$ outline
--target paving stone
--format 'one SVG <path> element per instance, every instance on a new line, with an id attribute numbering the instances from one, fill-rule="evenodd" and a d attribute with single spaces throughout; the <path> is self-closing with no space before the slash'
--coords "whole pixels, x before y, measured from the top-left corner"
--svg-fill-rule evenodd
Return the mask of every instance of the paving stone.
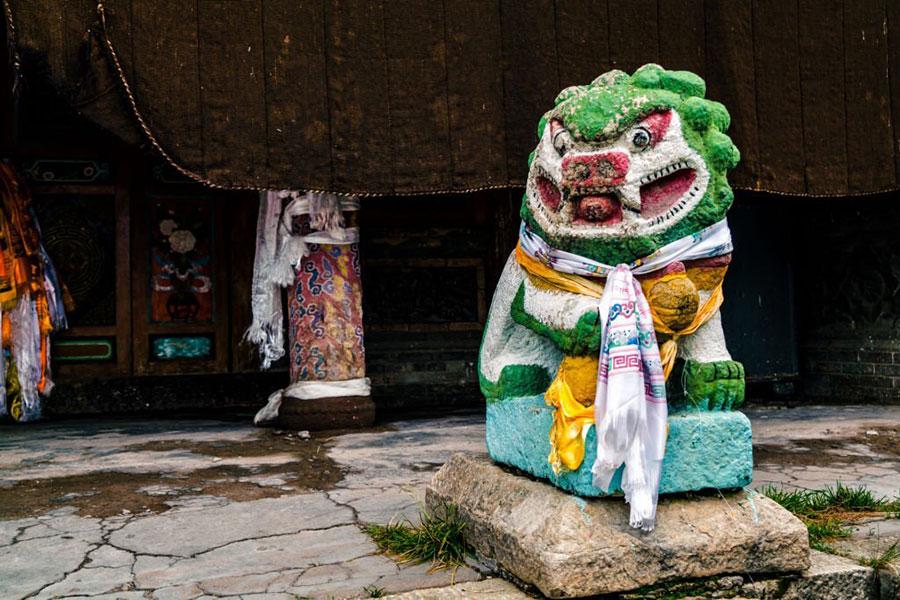
<path id="1" fill-rule="evenodd" d="M 200 508 L 219 507 L 228 505 L 231 501 L 227 498 L 218 496 L 206 495 L 196 495 L 192 496 L 183 496 L 163 502 L 171 508 L 185 508 L 189 509 Z"/>
<path id="2" fill-rule="evenodd" d="M 16 520 L 8 520 L 6 521 L 0 520 L 0 547 L 12 543 L 24 528 L 38 524 L 37 519 L 18 519 Z"/>
<path id="3" fill-rule="evenodd" d="M 202 589 L 208 594 L 219 596 L 239 595 L 243 596 L 248 593 L 266 593 L 270 585 L 284 573 L 281 569 L 267 573 L 234 575 L 233 574 L 205 579 L 202 583 Z M 300 570 L 295 572 L 299 574 Z"/>
<path id="4" fill-rule="evenodd" d="M 436 509 L 446 502 L 457 506 L 467 526 L 466 539 L 480 554 L 492 558 L 519 579 L 537 586 L 545 595 L 556 598 L 575 597 L 623 591 L 671 580 L 708 577 L 723 573 L 765 573 L 799 571 L 809 566 L 807 531 L 802 522 L 761 494 L 744 492 L 702 497 L 663 497 L 658 505 L 657 528 L 647 535 L 628 526 L 629 507 L 619 498 L 585 500 L 565 493 L 551 485 L 505 471 L 484 455 L 456 455 L 436 474 L 427 491 L 427 504 Z"/>
<path id="5" fill-rule="evenodd" d="M 335 505 L 323 492 L 229 504 L 207 508 L 175 510 L 133 521 L 111 535 L 109 540 L 114 546 L 140 553 L 186 557 L 239 540 L 284 534 L 301 530 L 322 528 L 353 522 L 352 510 Z"/>
<path id="6" fill-rule="evenodd" d="M 153 600 L 191 600 L 204 595 L 204 591 L 195 583 L 190 583 L 185 585 L 159 588 L 153 591 L 152 596 Z"/>
<path id="7" fill-rule="evenodd" d="M 83 568 L 69 574 L 61 581 L 43 589 L 40 594 L 34 596 L 35 600 L 45 600 L 76 595 L 86 595 L 91 596 L 128 590 L 132 582 L 131 565 L 123 567 L 107 567 Z"/>
<path id="8" fill-rule="evenodd" d="M 93 546 L 87 542 L 79 539 L 63 539 L 58 537 L 27 540 L 0 549 L 0 580 L 3 584 L 3 598 L 19 598 L 36 593 L 46 586 L 63 579 L 66 573 L 76 570 Z"/>
<path id="9" fill-rule="evenodd" d="M 72 595 L 64 597 L 68 600 L 79 600 L 83 599 L 98 600 L 148 600 L 147 596 L 143 592 L 131 591 L 120 591 L 108 594 L 102 594 L 86 596 L 84 595 Z"/>
<path id="10" fill-rule="evenodd" d="M 856 562 L 845 558 L 810 550 L 811 566 L 798 578 L 777 579 L 749 584 L 742 587 L 740 592 L 751 598 L 776 598 L 788 600 L 877 600 L 872 569 L 860 565 Z"/>
<path id="11" fill-rule="evenodd" d="M 390 559 L 377 555 L 371 555 L 358 558 L 347 563 L 322 565 L 309 568 L 298 577 L 288 591 L 301 596 L 307 596 L 319 597 L 323 595 L 352 596 L 362 594 L 362 588 L 368 585 L 377 586 L 377 582 L 383 577 L 395 577 L 399 571 L 399 567 Z"/>
<path id="12" fill-rule="evenodd" d="M 91 567 L 131 567 L 135 560 L 134 555 L 126 551 L 121 550 L 108 545 L 104 545 L 92 551 L 88 554 L 88 562 L 86 566 Z"/>
<path id="13" fill-rule="evenodd" d="M 386 599 L 395 600 L 453 600 L 459 598 L 467 598 L 493 600 L 525 600 L 531 597 L 509 582 L 496 578 L 484 579 L 486 580 L 460 583 L 449 586 L 421 589 L 385 596 Z"/>
<path id="14" fill-rule="evenodd" d="M 326 563 L 341 563 L 375 552 L 374 544 L 353 524 L 320 530 L 240 541 L 207 551 L 193 558 L 181 559 L 171 565 L 156 569 L 144 569 L 141 563 L 135 564 L 135 583 L 139 589 L 153 589 L 196 582 L 202 587 L 204 582 L 225 575 L 239 576 L 310 567 Z"/>
<path id="15" fill-rule="evenodd" d="M 402 566 L 396 577 L 380 579 L 377 583 L 389 592 L 395 592 L 411 590 L 417 588 L 423 588 L 444 586 L 459 582 L 469 582 L 481 580 L 484 576 L 468 567 L 462 566 L 454 570 L 446 569 L 432 570 L 430 563 Z"/>
<path id="16" fill-rule="evenodd" d="M 424 485 L 415 487 L 411 486 L 392 487 L 382 490 L 369 490 L 358 488 L 332 490 L 328 494 L 331 499 L 342 504 L 348 504 L 353 507 L 360 522 L 367 523 L 379 523 L 384 524 L 393 521 L 406 521 L 417 522 L 424 503 Z"/>
<path id="17" fill-rule="evenodd" d="M 874 519 L 868 522 L 859 524 L 851 528 L 852 533 L 849 538 L 835 540 L 830 544 L 840 554 L 854 561 L 870 560 L 883 556 L 886 551 L 893 546 L 900 546 L 900 519 Z M 879 598 L 885 600 L 895 600 L 900 598 L 900 557 L 884 565 L 878 572 L 880 594 Z"/>
<path id="18" fill-rule="evenodd" d="M 288 591 L 300 596 L 308 596 L 314 598 L 329 598 L 366 597 L 371 593 L 364 590 L 376 591 L 380 593 L 405 591 L 421 587 L 436 587 L 462 581 L 469 581 L 481 579 L 480 575 L 465 566 L 455 570 L 433 570 L 430 564 L 410 565 L 398 565 L 388 558 L 381 556 L 367 556 L 347 563 L 320 566 L 307 570 Z"/>

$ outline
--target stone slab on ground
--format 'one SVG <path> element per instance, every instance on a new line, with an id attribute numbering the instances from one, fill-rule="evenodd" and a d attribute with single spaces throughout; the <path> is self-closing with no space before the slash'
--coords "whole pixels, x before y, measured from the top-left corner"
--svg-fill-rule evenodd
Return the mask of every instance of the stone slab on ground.
<path id="1" fill-rule="evenodd" d="M 774 600 L 892 600 L 897 598 L 892 589 L 879 588 L 872 576 L 872 569 L 859 565 L 856 561 L 812 550 L 810 556 L 811 566 L 801 573 L 766 578 L 736 575 L 730 575 L 697 581 L 689 581 L 643 589 L 639 592 L 621 594 L 621 600 L 659 600 L 683 598 L 696 600 L 714 598 L 737 600 L 763 599 Z M 463 583 L 437 588 L 423 589 L 387 596 L 394 600 L 453 600 L 459 598 L 470 598 L 474 600 L 524 600 L 532 597 L 505 580 L 495 579 Z"/>
<path id="2" fill-rule="evenodd" d="M 852 560 L 812 550 L 810 567 L 798 578 L 778 579 L 747 584 L 741 588 L 741 594 L 748 598 L 780 598 L 792 600 L 878 600 L 877 589 L 871 568 L 862 566 Z"/>
<path id="3" fill-rule="evenodd" d="M 393 600 L 453 600 L 462 598 L 484 600 L 526 600 L 532 597 L 517 589 L 515 585 L 504 580 L 496 578 L 492 578 L 479 581 L 462 583 L 444 587 L 422 589 L 391 595 L 384 597 Z"/>
<path id="4" fill-rule="evenodd" d="M 892 560 L 885 560 L 878 571 L 879 589 L 879 600 L 894 600 L 900 598 L 900 557 L 896 557 L 891 550 L 900 548 L 900 519 L 892 518 L 876 518 L 852 526 L 850 538 L 832 540 L 830 544 L 838 554 L 857 562 L 862 561 L 870 562 L 885 558 L 886 553 L 894 556 Z"/>
<path id="5" fill-rule="evenodd" d="M 455 454 L 436 474 L 427 489 L 426 502 L 433 511 L 448 503 L 456 505 L 467 526 L 466 539 L 480 555 L 496 561 L 503 569 L 552 598 L 576 597 L 625 591 L 669 581 L 709 577 L 729 573 L 780 573 L 803 570 L 809 567 L 808 531 L 797 518 L 764 496 L 744 491 L 714 496 L 672 497 L 660 499 L 655 532 L 643 533 L 629 528 L 629 507 L 618 498 L 583 499 L 568 494 L 548 484 L 508 472 L 482 454 Z"/>
<path id="6" fill-rule="evenodd" d="M 686 412 L 671 414 L 668 421 L 669 429 L 660 485 L 661 494 L 708 489 L 737 489 L 749 485 L 753 476 L 753 453 L 750 420 L 738 411 L 715 411 L 711 412 Z M 582 496 L 606 496 L 606 492 L 593 486 L 591 469 L 596 457 L 596 437 L 594 427 L 588 431 L 584 461 L 578 470 L 561 474 L 554 474 L 547 459 L 550 452 L 549 434 L 555 409 L 547 405 L 542 395 L 488 402 L 486 413 L 486 434 L 488 451 L 495 461 L 512 466 L 538 477 L 548 479 L 561 488 Z M 611 492 L 620 492 L 621 468 L 611 483 Z"/>

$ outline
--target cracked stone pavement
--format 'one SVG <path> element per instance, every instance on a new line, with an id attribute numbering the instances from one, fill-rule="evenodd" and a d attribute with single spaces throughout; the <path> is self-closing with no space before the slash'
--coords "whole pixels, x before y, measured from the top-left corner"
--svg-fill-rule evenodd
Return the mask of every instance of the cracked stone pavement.
<path id="1" fill-rule="evenodd" d="M 483 452 L 484 418 L 477 414 L 395 422 L 373 430 L 322 437 L 261 430 L 242 422 L 203 420 L 127 420 L 75 421 L 0 428 L 0 598 L 192 599 L 197 598 L 367 598 L 373 591 L 400 592 L 483 579 L 484 574 L 471 568 L 429 573 L 428 565 L 401 566 L 381 555 L 361 529 L 361 524 L 416 517 L 431 474 L 454 452 Z M 841 481 L 850 484 L 863 483 L 881 494 L 896 495 L 900 489 L 900 407 L 806 407 L 791 409 L 750 408 L 758 461 L 755 483 L 815 488 Z"/>

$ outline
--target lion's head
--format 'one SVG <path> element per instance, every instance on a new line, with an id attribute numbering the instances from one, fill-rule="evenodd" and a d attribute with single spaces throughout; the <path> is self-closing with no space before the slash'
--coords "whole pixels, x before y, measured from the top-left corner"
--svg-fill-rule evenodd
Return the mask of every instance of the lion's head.
<path id="1" fill-rule="evenodd" d="M 649 63 L 630 76 L 618 70 L 605 73 L 588 85 L 565 88 L 556 98 L 555 107 L 544 115 L 538 127 L 539 143 L 530 158 L 530 169 L 521 214 L 530 227 L 553 246 L 609 264 L 628 262 L 647 255 L 665 244 L 698 231 L 722 219 L 734 198 L 725 174 L 738 163 L 740 153 L 726 134 L 730 117 L 723 104 L 704 99 L 705 83 L 698 75 L 683 71 L 670 71 Z"/>

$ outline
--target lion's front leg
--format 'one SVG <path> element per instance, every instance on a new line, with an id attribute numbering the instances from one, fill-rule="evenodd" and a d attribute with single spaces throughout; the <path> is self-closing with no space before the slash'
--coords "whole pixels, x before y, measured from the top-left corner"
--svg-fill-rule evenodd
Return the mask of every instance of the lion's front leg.
<path id="1" fill-rule="evenodd" d="M 745 395 L 745 377 L 743 365 L 739 362 L 733 360 L 726 346 L 720 313 L 718 310 L 715 315 L 692 335 L 681 339 L 679 343 L 679 358 L 684 359 L 683 370 L 675 373 L 675 393 L 673 397 L 673 406 L 703 410 L 732 410 L 737 408 L 743 403 Z M 678 390 L 677 381 L 683 381 L 683 390 Z"/>

